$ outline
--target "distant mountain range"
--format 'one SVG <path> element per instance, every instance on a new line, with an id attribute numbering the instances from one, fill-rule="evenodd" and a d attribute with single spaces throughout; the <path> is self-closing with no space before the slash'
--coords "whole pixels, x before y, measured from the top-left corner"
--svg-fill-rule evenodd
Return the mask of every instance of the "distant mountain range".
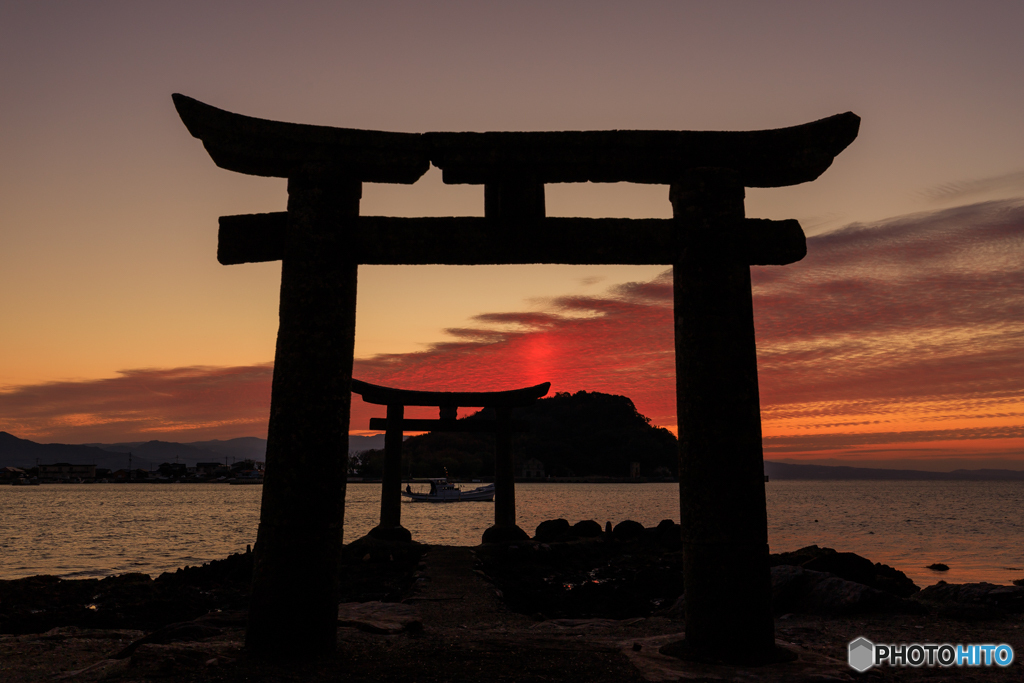
<path id="1" fill-rule="evenodd" d="M 95 443 L 78 445 L 60 444 L 41 444 L 0 431 L 0 467 L 31 467 L 37 464 L 53 464 L 59 462 L 75 464 L 90 464 L 114 470 L 128 467 L 128 453 L 132 455 L 133 468 L 154 469 L 164 462 L 178 462 L 192 467 L 198 462 L 227 462 L 249 459 L 260 461 L 265 460 L 266 440 L 258 437 L 244 437 L 227 440 L 215 440 L 180 443 L 154 440 L 145 442 Z M 370 436 L 349 436 L 349 453 L 383 447 L 383 435 Z"/>
<path id="2" fill-rule="evenodd" d="M 31 467 L 37 464 L 52 464 L 58 462 L 77 464 L 91 464 L 115 470 L 128 467 L 128 452 L 132 453 L 132 466 L 152 470 L 162 463 L 177 461 L 193 467 L 196 462 L 218 462 L 249 459 L 265 460 L 266 439 L 254 437 L 181 443 L 161 441 L 83 444 L 79 445 L 57 444 L 41 444 L 0 431 L 0 467 Z M 866 480 L 969 481 L 1024 480 L 1024 471 L 999 469 L 956 470 L 949 472 L 793 464 L 770 461 L 764 461 L 764 472 L 773 480 Z M 349 449 L 351 453 L 383 448 L 383 435 L 367 436 L 349 436 Z"/>

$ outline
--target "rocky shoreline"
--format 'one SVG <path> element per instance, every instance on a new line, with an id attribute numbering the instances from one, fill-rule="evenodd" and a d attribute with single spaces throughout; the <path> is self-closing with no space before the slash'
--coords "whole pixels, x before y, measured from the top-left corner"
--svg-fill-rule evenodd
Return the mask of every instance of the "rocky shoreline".
<path id="1" fill-rule="evenodd" d="M 332 680 L 331 668 L 362 662 L 348 678 L 374 681 L 378 675 L 411 675 L 420 680 L 470 680 L 440 675 L 426 677 L 417 658 L 431 655 L 446 637 L 470 649 L 459 656 L 499 664 L 511 655 L 501 653 L 549 647 L 534 642 L 542 631 L 566 641 L 568 663 L 597 658 L 617 676 L 606 680 L 658 680 L 635 660 L 647 639 L 685 631 L 679 528 L 669 520 L 649 529 L 631 521 L 603 527 L 591 521 L 552 520 L 541 524 L 532 540 L 509 544 L 489 544 L 470 549 L 360 539 L 346 546 L 343 562 L 338 655 L 299 666 L 309 678 L 291 678 L 280 665 L 259 664 L 241 649 L 253 555 L 246 553 L 152 578 L 141 574 L 70 580 L 39 576 L 0 582 L 0 672 L 5 680 L 52 680 L 56 674 L 76 680 L 242 680 L 260 670 L 257 680 Z M 1024 587 L 938 583 L 921 590 L 900 571 L 850 553 L 814 546 L 771 556 L 773 600 L 778 638 L 827 660 L 839 676 L 853 673 L 845 664 L 845 644 L 859 636 L 890 639 L 884 642 L 1009 642 L 1023 657 Z M 889 671 L 899 678 L 963 674 L 961 670 L 936 671 L 925 668 Z M 560 679 L 557 657 L 545 663 L 545 680 L 574 680 L 568 672 Z M 608 644 L 633 637 L 640 649 L 631 653 Z M 1008 675 L 1006 670 L 985 671 L 986 680 Z M 369 655 L 386 651 L 392 654 L 379 662 Z M 495 680 L 523 680 L 502 675 L 488 675 Z M 432 644 L 423 632 L 441 639 Z M 451 665 L 470 666 L 460 658 Z"/>

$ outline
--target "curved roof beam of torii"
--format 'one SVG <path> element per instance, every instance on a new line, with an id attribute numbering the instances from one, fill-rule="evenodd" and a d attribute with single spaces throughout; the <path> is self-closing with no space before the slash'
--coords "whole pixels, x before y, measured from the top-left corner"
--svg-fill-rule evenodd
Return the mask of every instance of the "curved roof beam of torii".
<path id="1" fill-rule="evenodd" d="M 737 171 L 745 187 L 780 187 L 815 180 L 858 135 L 860 117 L 850 112 L 787 128 L 756 131 L 654 131 L 620 130 L 609 131 L 444 133 L 397 133 L 278 122 L 228 112 L 176 93 L 172 98 L 182 120 L 192 135 L 201 140 L 218 167 L 259 176 L 289 177 L 310 171 L 336 173 L 362 182 L 413 183 L 426 172 L 431 162 L 443 170 L 445 183 L 484 184 L 510 180 L 538 183 L 583 182 L 621 182 L 671 184 L 690 168 L 707 167 L 728 168 Z"/>
<path id="2" fill-rule="evenodd" d="M 532 387 L 512 390 L 488 392 L 451 392 L 407 390 L 381 386 L 358 380 L 352 378 L 352 391 L 362 396 L 363 401 L 373 404 L 386 405 L 458 407 L 506 407 L 527 406 L 547 394 L 551 385 L 549 381 Z"/>

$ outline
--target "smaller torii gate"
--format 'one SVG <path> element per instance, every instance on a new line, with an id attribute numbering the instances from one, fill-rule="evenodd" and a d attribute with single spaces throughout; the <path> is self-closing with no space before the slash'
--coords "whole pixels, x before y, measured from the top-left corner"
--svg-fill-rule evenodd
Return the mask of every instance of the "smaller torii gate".
<path id="1" fill-rule="evenodd" d="M 483 543 L 527 539 L 529 535 L 516 525 L 512 432 L 528 430 L 526 423 L 511 420 L 512 408 L 529 406 L 549 391 L 550 383 L 515 390 L 495 392 L 440 392 L 404 390 L 380 386 L 352 379 L 352 392 L 360 395 L 366 403 L 387 406 L 386 418 L 371 418 L 369 429 L 385 430 L 385 460 L 382 479 L 380 524 L 369 532 L 371 536 L 387 540 L 411 540 L 411 535 L 401 524 L 401 454 L 404 431 L 491 432 L 496 436 L 495 467 L 495 523 L 483 534 Z M 457 421 L 458 407 L 494 408 L 496 420 Z M 427 406 L 439 408 L 439 419 L 409 419 L 404 417 L 405 406 Z"/>

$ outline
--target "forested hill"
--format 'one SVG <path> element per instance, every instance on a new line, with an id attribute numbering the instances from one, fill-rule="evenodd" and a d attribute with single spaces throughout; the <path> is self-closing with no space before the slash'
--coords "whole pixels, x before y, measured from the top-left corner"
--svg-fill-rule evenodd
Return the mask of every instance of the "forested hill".
<path id="1" fill-rule="evenodd" d="M 515 435 L 513 445 L 517 477 L 525 460 L 536 459 L 542 462 L 547 476 L 596 476 L 629 477 L 631 461 L 640 463 L 641 476 L 675 476 L 677 472 L 677 444 L 675 436 L 666 429 L 652 426 L 649 419 L 638 412 L 630 399 L 624 396 L 581 391 L 574 394 L 562 393 L 538 401 L 530 407 L 514 410 L 513 419 L 528 421 L 531 431 Z M 446 468 L 449 475 L 455 477 L 492 476 L 494 471 L 494 435 L 486 434 L 434 432 L 406 439 L 403 445 L 403 476 L 426 477 L 443 476 Z M 359 475 L 370 477 L 381 476 L 383 451 L 369 451 L 362 454 L 354 465 Z M 464 419 L 470 420 L 495 419 L 486 409 Z"/>

